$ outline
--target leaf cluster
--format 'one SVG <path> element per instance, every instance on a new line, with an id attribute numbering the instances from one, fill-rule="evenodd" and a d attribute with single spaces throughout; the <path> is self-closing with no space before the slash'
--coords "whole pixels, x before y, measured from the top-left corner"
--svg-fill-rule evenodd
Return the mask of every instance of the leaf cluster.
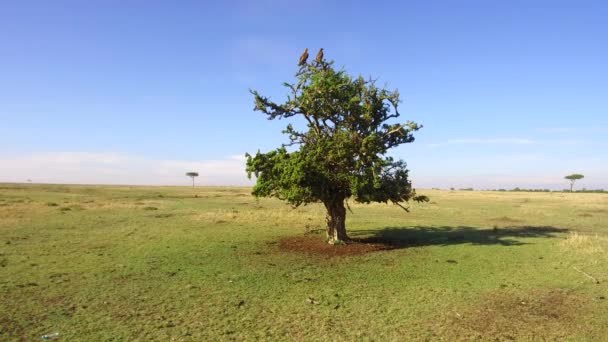
<path id="1" fill-rule="evenodd" d="M 572 181 L 577 180 L 583 179 L 584 177 L 584 175 L 580 174 L 572 174 L 564 177 L 564 178 Z"/>
<path id="2" fill-rule="evenodd" d="M 391 148 L 414 141 L 413 133 L 423 127 L 409 120 L 404 123 L 388 123 L 398 117 L 399 92 L 378 87 L 374 80 L 359 77 L 353 78 L 343 70 L 336 71 L 333 67 L 333 62 L 321 61 L 304 64 L 297 73 L 295 83 L 283 83 L 289 91 L 285 103 L 276 103 L 255 90 L 251 91 L 255 99 L 255 110 L 264 113 L 269 120 L 302 117 L 306 123 L 306 129 L 299 130 L 289 123 L 284 131 L 290 141 L 276 150 L 266 153 L 247 154 L 247 171 L 250 178 L 253 174 L 258 179 L 253 191 L 256 196 L 280 198 L 296 205 L 320 201 L 325 203 L 351 197 L 360 202 L 391 202 L 399 205 L 411 199 L 422 201 L 429 200 L 423 196 L 416 196 L 409 180 L 405 161 L 394 159 L 386 155 Z M 287 152 L 287 146 L 299 147 L 293 152 Z"/>

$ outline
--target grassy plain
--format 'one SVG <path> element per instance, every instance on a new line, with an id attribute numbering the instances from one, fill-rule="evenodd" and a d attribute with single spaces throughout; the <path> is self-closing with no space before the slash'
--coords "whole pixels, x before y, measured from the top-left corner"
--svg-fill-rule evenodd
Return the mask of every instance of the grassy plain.
<path id="1" fill-rule="evenodd" d="M 314 232 L 324 226 L 323 207 L 314 204 L 294 210 L 277 200 L 251 198 L 248 188 L 216 187 L 133 187 L 0 184 L 0 340 L 37 340 L 42 334 L 58 332 L 65 341 L 174 340 L 212 341 L 219 340 L 466 340 L 477 338 L 488 340 L 605 340 L 608 333 L 608 194 L 530 193 L 419 190 L 432 199 L 430 203 L 412 205 L 411 214 L 384 204 L 360 205 L 350 203 L 353 213 L 347 213 L 347 227 L 353 237 L 378 237 L 399 242 L 394 249 L 350 256 L 317 256 L 281 248 L 281 238 L 308 235 L 321 240 Z"/>

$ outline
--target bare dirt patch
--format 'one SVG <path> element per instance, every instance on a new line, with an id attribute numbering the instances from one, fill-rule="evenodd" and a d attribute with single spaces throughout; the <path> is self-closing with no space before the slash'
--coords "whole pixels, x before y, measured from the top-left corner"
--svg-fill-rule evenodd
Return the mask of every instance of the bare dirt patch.
<path id="1" fill-rule="evenodd" d="M 380 239 L 354 239 L 345 244 L 333 245 L 326 243 L 323 237 L 319 235 L 306 235 L 304 236 L 296 236 L 283 238 L 279 242 L 279 248 L 285 252 L 293 252 L 307 254 L 320 257 L 335 257 L 352 256 L 393 249 L 397 247 Z"/>
<path id="2" fill-rule="evenodd" d="M 541 337 L 546 340 L 560 339 L 583 333 L 585 318 L 588 313 L 589 299 L 581 295 L 558 289 L 534 290 L 524 294 L 519 294 L 507 292 L 496 292 L 487 294 L 478 305 L 464 312 L 456 314 L 449 325 L 451 328 L 449 332 L 461 337 L 482 338 L 491 337 L 497 340 L 506 340 L 533 339 Z"/>

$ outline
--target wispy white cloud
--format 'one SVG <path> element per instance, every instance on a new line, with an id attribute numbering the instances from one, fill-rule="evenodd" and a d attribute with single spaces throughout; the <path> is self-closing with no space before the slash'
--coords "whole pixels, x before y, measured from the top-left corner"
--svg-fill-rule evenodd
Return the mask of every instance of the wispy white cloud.
<path id="1" fill-rule="evenodd" d="M 551 173 L 544 175 L 515 173 L 510 175 L 502 174 L 491 174 L 472 176 L 452 176 L 430 175 L 418 175 L 413 171 L 412 176 L 414 182 L 414 186 L 418 188 L 430 188 L 434 187 L 447 188 L 467 188 L 471 187 L 477 189 L 512 189 L 516 187 L 523 188 L 560 190 L 568 188 L 569 184 L 564 178 L 565 174 Z M 600 188 L 606 189 L 608 186 L 608 178 L 599 174 L 589 173 L 585 178 L 577 183 L 577 188 L 599 189 Z"/>
<path id="2" fill-rule="evenodd" d="M 516 187 L 525 188 L 546 188 L 558 190 L 567 187 L 568 183 L 563 177 L 574 172 L 586 175 L 584 179 L 579 182 L 580 188 L 597 189 L 601 188 L 608 189 L 608 165 L 602 157 L 568 157 L 560 154 L 556 156 L 547 155 L 540 152 L 532 153 L 524 153 L 480 155 L 474 155 L 459 156 L 456 152 L 429 163 L 419 159 L 410 164 L 411 176 L 415 186 L 421 188 L 439 187 L 446 188 L 463 188 L 472 187 L 478 189 L 491 189 L 504 188 L 508 189 Z"/>
<path id="3" fill-rule="evenodd" d="M 540 133 L 549 134 L 568 133 L 572 132 L 573 130 L 572 128 L 558 127 L 542 127 L 544 128 L 539 128 L 536 130 Z"/>
<path id="4" fill-rule="evenodd" d="M 247 179 L 245 171 L 245 161 L 244 156 L 233 155 L 222 159 L 196 161 L 174 160 L 159 160 L 118 153 L 64 152 L 53 152 L 49 153 L 38 153 L 25 156 L 0 156 L 0 182 L 23 182 L 30 178 L 33 182 L 48 183 L 105 184 L 160 185 L 185 185 L 189 183 L 184 174 L 189 171 L 194 171 L 199 173 L 198 183 L 209 185 L 251 185 L 252 181 Z"/>
<path id="5" fill-rule="evenodd" d="M 445 142 L 441 143 L 435 143 L 427 144 L 427 146 L 433 148 L 445 146 L 450 145 L 473 144 L 494 144 L 517 145 L 524 145 L 535 144 L 538 142 L 532 139 L 522 138 L 466 138 L 462 139 L 450 139 Z"/>
<path id="6" fill-rule="evenodd" d="M 481 138 L 483 139 L 476 138 L 471 139 L 454 139 L 446 141 L 449 144 L 533 144 L 537 142 L 531 139 L 519 138 Z"/>
<path id="7" fill-rule="evenodd" d="M 587 140 L 577 139 L 561 139 L 563 140 L 550 141 L 545 144 L 549 145 L 568 146 L 576 146 L 585 145 L 590 143 L 591 142 Z"/>
<path id="8" fill-rule="evenodd" d="M 599 134 L 608 132 L 608 128 L 600 124 L 596 126 L 578 127 L 545 127 L 537 128 L 536 132 L 543 134 L 557 134 L 555 135 L 564 134 L 578 134 L 576 135 L 585 134 Z"/>

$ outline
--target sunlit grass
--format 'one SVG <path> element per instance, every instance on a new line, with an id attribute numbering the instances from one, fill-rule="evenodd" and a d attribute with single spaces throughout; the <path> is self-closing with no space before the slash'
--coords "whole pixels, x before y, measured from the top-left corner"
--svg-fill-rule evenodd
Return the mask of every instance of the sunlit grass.
<path id="1" fill-rule="evenodd" d="M 283 237 L 301 235 L 324 227 L 324 207 L 313 204 L 295 209 L 276 200 L 251 198 L 248 188 L 195 187 L 141 187 L 34 185 L 0 185 L 0 340 L 34 340 L 46 333 L 59 332 L 64 340 L 328 340 L 497 339 L 602 340 L 608 333 L 608 302 L 607 298 L 608 196 L 604 194 L 528 193 L 418 190 L 432 199 L 428 204 L 412 204 L 410 214 L 391 205 L 351 203 L 346 222 L 351 235 L 358 238 L 377 236 L 400 240 L 404 244 L 392 250 L 339 258 L 317 257 L 280 250 L 278 242 Z M 600 281 L 598 285 L 584 273 Z"/>

